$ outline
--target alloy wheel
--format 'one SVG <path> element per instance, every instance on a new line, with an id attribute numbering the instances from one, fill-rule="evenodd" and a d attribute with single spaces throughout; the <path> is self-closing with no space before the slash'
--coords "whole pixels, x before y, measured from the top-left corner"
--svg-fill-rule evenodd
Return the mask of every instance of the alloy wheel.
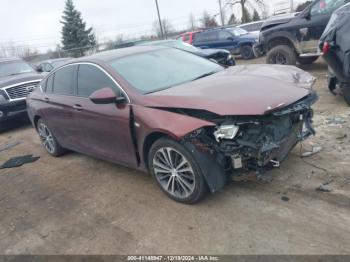
<path id="1" fill-rule="evenodd" d="M 44 123 L 40 123 L 38 126 L 38 132 L 42 143 L 48 152 L 52 154 L 54 153 L 56 148 L 55 143 L 53 136 L 48 128 Z"/>
<path id="2" fill-rule="evenodd" d="M 287 60 L 285 56 L 286 55 L 284 55 L 281 53 L 277 53 L 275 58 L 276 62 L 276 64 L 282 65 L 286 65 L 287 64 Z"/>
<path id="3" fill-rule="evenodd" d="M 195 188 L 195 177 L 193 169 L 190 163 L 186 157 L 175 149 L 168 147 L 163 147 L 158 150 L 155 154 L 153 158 L 153 168 L 155 176 L 158 181 L 164 190 L 175 197 L 179 198 L 184 199 L 188 197 L 194 192 Z"/>

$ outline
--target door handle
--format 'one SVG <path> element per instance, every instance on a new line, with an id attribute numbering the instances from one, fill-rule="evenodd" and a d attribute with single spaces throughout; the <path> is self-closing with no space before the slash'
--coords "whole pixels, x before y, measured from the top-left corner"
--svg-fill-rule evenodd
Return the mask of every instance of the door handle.
<path id="1" fill-rule="evenodd" d="M 50 102 L 50 99 L 46 97 L 44 99 L 45 102 Z"/>
<path id="2" fill-rule="evenodd" d="M 79 104 L 75 104 L 73 107 L 74 109 L 79 111 L 83 110 L 83 107 L 80 105 Z"/>

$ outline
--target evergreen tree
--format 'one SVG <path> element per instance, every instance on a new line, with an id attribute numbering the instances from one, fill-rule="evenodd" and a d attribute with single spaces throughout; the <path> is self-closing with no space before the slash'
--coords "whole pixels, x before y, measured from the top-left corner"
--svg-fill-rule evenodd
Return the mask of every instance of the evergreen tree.
<path id="1" fill-rule="evenodd" d="M 86 29 L 86 24 L 83 20 L 80 12 L 76 10 L 72 0 L 66 0 L 66 5 L 63 14 L 61 23 L 63 24 L 62 33 L 62 38 L 63 50 L 68 50 L 69 54 L 76 57 L 79 56 L 83 56 L 85 51 L 91 48 L 96 46 L 96 38 L 91 27 L 88 29 Z"/>
<path id="2" fill-rule="evenodd" d="M 251 14 L 250 14 L 248 9 L 246 8 L 243 9 L 242 20 L 242 24 L 244 23 L 248 23 L 253 21 L 252 20 Z"/>
<path id="3" fill-rule="evenodd" d="M 254 9 L 252 21 L 260 21 L 261 19 L 259 13 L 258 14 L 257 10 Z"/>
<path id="4" fill-rule="evenodd" d="M 228 25 L 234 25 L 238 24 L 238 21 L 235 15 L 232 13 L 228 22 Z"/>

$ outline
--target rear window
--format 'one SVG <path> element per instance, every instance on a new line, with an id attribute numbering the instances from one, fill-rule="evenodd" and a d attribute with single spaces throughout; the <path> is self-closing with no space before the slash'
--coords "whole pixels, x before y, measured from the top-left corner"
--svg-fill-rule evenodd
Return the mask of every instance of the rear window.
<path id="1" fill-rule="evenodd" d="M 76 68 L 76 66 L 67 66 L 55 72 L 54 79 L 53 87 L 53 91 L 55 94 L 68 95 L 73 95 L 74 93 L 74 83 Z"/>
<path id="2" fill-rule="evenodd" d="M 219 37 L 219 35 L 217 31 L 207 31 L 209 32 L 196 33 L 194 41 L 197 42 L 203 42 L 214 41 L 218 39 Z"/>

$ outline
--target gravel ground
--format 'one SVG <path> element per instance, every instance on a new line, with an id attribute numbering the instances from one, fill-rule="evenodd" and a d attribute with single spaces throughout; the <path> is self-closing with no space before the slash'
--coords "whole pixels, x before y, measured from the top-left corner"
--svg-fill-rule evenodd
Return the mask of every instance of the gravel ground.
<path id="1" fill-rule="evenodd" d="M 42 157 L 39 161 L 17 168 L 0 170 L 0 254 L 226 254 L 349 254 L 350 232 L 350 110 L 341 97 L 335 97 L 328 92 L 326 85 L 326 65 L 320 60 L 314 64 L 303 68 L 318 78 L 316 86 L 320 99 L 315 106 L 315 124 L 318 135 L 304 143 L 302 151 L 298 146 L 287 161 L 269 174 L 275 179 L 269 183 L 246 182 L 232 183 L 220 192 L 212 195 L 199 204 L 192 206 L 181 205 L 170 200 L 162 193 L 149 175 L 74 153 L 58 158 L 49 157 L 42 148 L 34 130 L 27 124 L 20 124 L 0 134 L 0 146 L 15 141 L 21 141 L 20 145 L 0 153 L 0 163 L 14 156 L 32 154 Z M 322 152 L 302 160 L 299 153 L 314 146 L 322 146 Z M 239 64 L 263 63 L 263 58 L 250 61 L 238 61 Z M 329 193 L 316 190 L 321 185 Z"/>

